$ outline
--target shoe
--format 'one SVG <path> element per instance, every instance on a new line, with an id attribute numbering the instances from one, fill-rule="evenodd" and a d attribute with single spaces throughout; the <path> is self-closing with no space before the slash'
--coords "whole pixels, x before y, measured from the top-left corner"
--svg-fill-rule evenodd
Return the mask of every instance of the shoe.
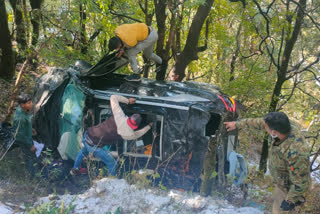
<path id="1" fill-rule="evenodd" d="M 76 170 L 73 168 L 70 170 L 70 175 L 74 176 L 78 174 Z"/>
<path id="2" fill-rule="evenodd" d="M 87 169 L 80 167 L 81 168 L 77 169 L 72 168 L 70 172 L 71 175 L 73 176 L 83 174 L 88 174 L 88 173 Z"/>
<path id="3" fill-rule="evenodd" d="M 124 78 L 128 81 L 141 81 L 141 77 L 140 74 L 133 74 Z"/>
<path id="4" fill-rule="evenodd" d="M 79 170 L 79 174 L 88 174 L 88 172 L 86 168 L 80 167 Z"/>

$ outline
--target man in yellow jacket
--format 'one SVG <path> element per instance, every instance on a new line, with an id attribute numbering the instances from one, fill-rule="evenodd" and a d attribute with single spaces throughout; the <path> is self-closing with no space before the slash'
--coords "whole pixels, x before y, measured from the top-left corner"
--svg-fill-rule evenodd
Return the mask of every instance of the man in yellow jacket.
<path id="1" fill-rule="evenodd" d="M 139 72 L 136 56 L 139 52 L 143 51 L 143 55 L 148 59 L 154 60 L 157 64 L 162 64 L 162 59 L 157 55 L 153 51 L 155 43 L 158 39 L 158 35 L 155 29 L 143 23 L 135 23 L 131 24 L 124 24 L 117 27 L 115 31 L 116 36 L 112 37 L 109 41 L 108 47 L 110 51 L 115 50 L 120 51 L 117 57 L 121 57 L 124 52 L 128 59 L 134 74 L 127 77 L 126 79 L 129 81 L 140 81 L 141 78 Z"/>

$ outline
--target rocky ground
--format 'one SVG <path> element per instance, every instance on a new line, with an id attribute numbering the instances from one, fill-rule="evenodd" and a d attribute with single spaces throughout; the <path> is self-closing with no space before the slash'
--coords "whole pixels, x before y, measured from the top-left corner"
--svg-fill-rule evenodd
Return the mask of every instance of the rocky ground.
<path id="1" fill-rule="evenodd" d="M 191 193 L 175 190 L 163 191 L 165 190 L 146 188 L 148 189 L 141 189 L 134 185 L 129 185 L 124 179 L 108 178 L 104 178 L 99 180 L 95 180 L 91 188 L 81 194 L 73 195 L 75 194 L 68 193 L 61 195 L 52 194 L 48 196 L 40 198 L 35 205 L 40 204 L 53 204 L 59 207 L 65 206 L 65 210 L 70 210 L 70 213 L 90 213 L 94 214 L 107 213 L 119 213 L 159 214 L 192 213 L 211 214 L 215 213 L 224 214 L 231 214 L 235 213 L 244 214 L 262 214 L 263 212 L 255 208 L 249 207 L 241 207 L 237 208 L 228 203 L 227 201 L 210 197 L 203 197 L 195 193 Z M 13 209 L 11 204 L 0 204 L 0 211 L 2 214 L 15 212 L 20 214 L 25 207 L 21 205 Z"/>

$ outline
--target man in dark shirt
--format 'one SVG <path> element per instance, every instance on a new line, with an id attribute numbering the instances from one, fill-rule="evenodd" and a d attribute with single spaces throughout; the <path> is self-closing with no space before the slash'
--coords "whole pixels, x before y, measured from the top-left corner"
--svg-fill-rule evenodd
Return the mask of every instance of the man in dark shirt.
<path id="1" fill-rule="evenodd" d="M 152 123 L 149 124 L 140 130 L 136 130 L 141 122 L 141 118 L 140 114 L 134 114 L 130 117 L 126 116 L 120 106 L 119 102 L 127 104 L 134 104 L 136 100 L 133 98 L 128 99 L 122 96 L 116 95 L 112 95 L 110 98 L 110 102 L 113 116 L 101 123 L 95 126 L 89 128 L 85 131 L 83 135 L 82 140 L 84 146 L 77 156 L 74 166 L 70 172 L 72 176 L 73 175 L 81 174 L 86 172 L 85 168 L 80 168 L 81 163 L 84 157 L 88 156 L 90 152 L 96 157 L 100 159 L 107 167 L 109 173 L 114 176 L 115 174 L 116 162 L 110 153 L 103 148 L 104 146 L 113 144 L 115 141 L 124 139 L 127 140 L 133 140 L 137 139 L 142 136 L 151 129 Z"/>
<path id="2" fill-rule="evenodd" d="M 32 97 L 28 94 L 21 94 L 18 98 L 19 105 L 15 111 L 14 116 L 13 127 L 15 131 L 14 136 L 15 134 L 15 141 L 13 145 L 10 150 L 16 147 L 20 147 L 23 151 L 27 169 L 32 177 L 35 175 L 35 171 L 36 155 L 35 156 L 36 149 L 33 143 L 32 134 L 33 136 L 32 121 L 32 107 L 33 109 Z"/>

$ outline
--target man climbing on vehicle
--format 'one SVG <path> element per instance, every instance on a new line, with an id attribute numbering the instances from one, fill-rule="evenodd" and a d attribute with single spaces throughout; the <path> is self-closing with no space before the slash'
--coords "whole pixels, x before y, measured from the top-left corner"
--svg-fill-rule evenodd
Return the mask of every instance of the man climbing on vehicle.
<path id="1" fill-rule="evenodd" d="M 109 46 L 109 51 L 116 50 L 120 52 L 117 57 L 121 57 L 124 53 L 127 56 L 134 74 L 131 75 L 126 78 L 129 81 L 140 81 L 141 79 L 137 62 L 136 56 L 139 52 L 143 51 L 143 55 L 148 59 L 154 60 L 157 64 L 157 72 L 159 69 L 161 63 L 162 65 L 162 59 L 157 55 L 153 52 L 154 46 L 158 38 L 158 35 L 155 29 L 143 23 L 135 23 L 133 24 L 124 24 L 117 27 L 115 31 L 116 36 L 112 37 L 109 41 L 108 48 Z"/>
<path id="2" fill-rule="evenodd" d="M 237 128 L 237 129 L 241 130 L 249 128 L 264 129 L 271 135 L 272 139 L 270 147 L 269 166 L 270 172 L 273 178 L 275 185 L 273 193 L 273 207 L 272 214 L 283 213 L 288 213 L 303 204 L 307 200 L 305 199 L 310 183 L 310 170 L 309 161 L 310 151 L 306 142 L 303 136 L 298 129 L 298 128 L 293 125 L 285 114 L 281 112 L 270 112 L 263 117 L 265 118 L 251 119 L 246 119 L 238 121 L 228 122 L 224 122 L 227 131 L 231 131 Z"/>
<path id="3" fill-rule="evenodd" d="M 115 141 L 124 139 L 125 140 L 133 140 L 137 139 L 142 136 L 151 129 L 153 123 L 150 123 L 142 129 L 137 130 L 140 124 L 142 119 L 140 114 L 134 114 L 130 117 L 126 116 L 120 106 L 119 102 L 127 104 L 134 104 L 136 100 L 133 98 L 128 99 L 122 96 L 116 95 L 112 95 L 110 98 L 110 102 L 113 116 L 99 124 L 95 126 L 89 127 L 84 133 L 82 139 L 84 146 L 77 156 L 73 167 L 70 172 L 73 175 L 82 174 L 87 172 L 84 168 L 79 168 L 84 157 L 88 156 L 90 152 L 96 157 L 100 159 L 107 167 L 109 173 L 114 176 L 116 167 L 116 162 L 112 156 L 109 152 L 103 149 L 104 146 L 113 144 Z"/>

